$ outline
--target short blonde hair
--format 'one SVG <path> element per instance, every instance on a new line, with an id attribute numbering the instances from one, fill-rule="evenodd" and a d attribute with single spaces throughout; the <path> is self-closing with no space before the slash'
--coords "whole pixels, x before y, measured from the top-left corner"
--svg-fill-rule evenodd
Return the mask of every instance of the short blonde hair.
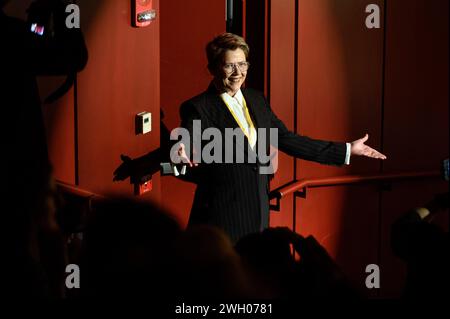
<path id="1" fill-rule="evenodd" d="M 223 58 L 226 51 L 231 50 L 242 49 L 244 53 L 247 60 L 248 60 L 249 52 L 250 50 L 248 45 L 243 38 L 235 34 L 231 33 L 222 33 L 209 42 L 206 47 L 206 53 L 208 61 L 208 68 L 212 73 L 223 62 Z"/>

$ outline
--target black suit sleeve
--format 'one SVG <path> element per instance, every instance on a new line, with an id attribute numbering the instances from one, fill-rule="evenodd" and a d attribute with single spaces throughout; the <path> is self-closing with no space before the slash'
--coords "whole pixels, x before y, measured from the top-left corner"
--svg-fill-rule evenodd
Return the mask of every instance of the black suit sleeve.
<path id="1" fill-rule="evenodd" d="M 342 165 L 345 163 L 346 149 L 346 144 L 337 142 L 326 141 L 314 139 L 296 134 L 288 130 L 282 121 L 278 119 L 271 109 L 266 100 L 265 103 L 270 113 L 271 121 L 271 128 L 278 128 L 278 148 L 289 155 L 302 159 L 330 165 Z"/>

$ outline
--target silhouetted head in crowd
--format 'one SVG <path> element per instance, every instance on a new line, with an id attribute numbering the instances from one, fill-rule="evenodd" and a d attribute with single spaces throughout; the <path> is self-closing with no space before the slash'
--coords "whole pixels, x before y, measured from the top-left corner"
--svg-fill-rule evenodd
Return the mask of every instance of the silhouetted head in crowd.
<path id="1" fill-rule="evenodd" d="M 432 200 L 419 207 L 407 212 L 398 218 L 391 227 L 391 246 L 394 253 L 406 263 L 407 269 L 407 277 L 402 296 L 405 298 L 423 300 L 435 298 L 440 299 L 448 299 L 450 292 L 450 276 L 448 270 L 450 266 L 450 257 L 448 253 L 450 245 L 449 231 L 438 224 L 433 222 L 433 219 L 439 215 L 446 218 L 446 223 L 448 223 L 448 216 L 442 215 L 449 213 L 449 192 L 436 195 Z"/>
<path id="2" fill-rule="evenodd" d="M 82 268 L 84 272 L 84 278 L 83 294 L 89 296 L 115 298 L 143 298 L 156 295 L 161 297 L 173 294 L 171 279 L 172 273 L 174 242 L 181 231 L 178 223 L 165 212 L 152 204 L 124 198 L 114 198 L 97 202 L 93 206 L 92 216 L 88 221 L 84 241 L 84 253 L 82 259 Z"/>
<path id="3" fill-rule="evenodd" d="M 49 164 L 34 172 L 33 178 L 27 178 L 26 171 L 17 171 L 15 180 L 9 180 L 6 201 L 8 202 L 9 210 L 5 217 L 7 227 L 5 231 L 10 242 L 6 249 L 7 260 L 12 264 L 6 264 L 9 269 L 7 285 L 11 296 L 24 297 L 57 298 L 63 296 L 63 286 L 62 277 L 65 265 L 65 246 L 56 217 L 58 202 L 55 182 L 53 178 L 51 166 Z"/>
<path id="4" fill-rule="evenodd" d="M 289 239 L 276 229 L 270 228 L 260 233 L 250 234 L 238 241 L 236 245 L 236 250 L 241 256 L 246 268 L 251 275 L 253 285 L 256 286 L 258 291 L 268 298 L 288 296 L 295 276 L 295 261 L 291 251 L 290 243 Z"/>
<path id="5" fill-rule="evenodd" d="M 332 297 L 337 298 L 359 298 L 358 294 L 347 281 L 344 275 L 325 250 L 312 236 L 304 237 L 284 227 L 267 229 L 260 233 L 248 235 L 240 240 L 236 245 L 236 250 L 241 256 L 252 277 L 252 281 L 259 291 L 264 292 L 264 297 L 273 298 L 293 298 L 297 297 L 310 298 Z M 299 262 L 294 257 L 294 250 L 299 256 Z"/>
<path id="6" fill-rule="evenodd" d="M 17 170 L 12 173 L 13 177 L 7 179 L 7 184 L 6 199 L 8 202 L 11 213 L 5 216 L 9 221 L 9 228 L 12 238 L 17 239 L 13 242 L 21 246 L 21 248 L 28 247 L 34 236 L 41 232 L 59 231 L 59 226 L 56 219 L 57 200 L 56 185 L 52 175 L 52 166 L 48 163 L 39 169 L 34 171 L 32 178 L 29 178 L 27 169 Z"/>
<path id="7" fill-rule="evenodd" d="M 177 243 L 176 252 L 177 257 L 176 262 L 177 269 L 176 274 L 179 295 L 185 298 L 193 298 L 197 300 L 206 300 L 228 298 L 240 298 L 253 297 L 246 274 L 243 269 L 239 255 L 236 252 L 229 237 L 220 229 L 214 226 L 202 225 L 189 227 L 182 235 Z"/>

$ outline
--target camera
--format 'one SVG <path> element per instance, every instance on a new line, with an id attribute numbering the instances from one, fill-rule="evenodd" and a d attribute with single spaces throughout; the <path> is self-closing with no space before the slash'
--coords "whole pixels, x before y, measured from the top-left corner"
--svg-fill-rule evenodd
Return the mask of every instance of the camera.
<path id="1" fill-rule="evenodd" d="M 29 26 L 31 32 L 40 36 L 47 34 L 53 36 L 55 29 L 62 27 L 64 22 L 65 6 L 62 0 L 34 0 L 31 4 L 27 11 L 28 17 L 27 22 Z"/>
<path id="2" fill-rule="evenodd" d="M 44 35 L 45 26 L 41 25 L 39 25 L 36 23 L 31 23 L 30 31 L 41 36 Z"/>

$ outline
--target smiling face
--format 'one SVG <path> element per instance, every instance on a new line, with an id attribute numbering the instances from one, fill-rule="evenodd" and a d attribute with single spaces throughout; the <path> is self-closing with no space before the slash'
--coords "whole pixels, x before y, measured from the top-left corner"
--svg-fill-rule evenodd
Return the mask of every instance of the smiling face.
<path id="1" fill-rule="evenodd" d="M 217 68 L 214 73 L 214 81 L 217 87 L 220 91 L 224 91 L 233 96 L 238 92 L 245 80 L 247 73 L 247 69 L 243 72 L 238 66 L 239 63 L 246 62 L 246 58 L 245 54 L 243 50 L 238 48 L 234 50 L 228 50 L 224 52 L 223 58 L 223 62 Z M 228 64 L 228 69 L 230 64 L 235 64 L 228 72 L 226 69 Z"/>

